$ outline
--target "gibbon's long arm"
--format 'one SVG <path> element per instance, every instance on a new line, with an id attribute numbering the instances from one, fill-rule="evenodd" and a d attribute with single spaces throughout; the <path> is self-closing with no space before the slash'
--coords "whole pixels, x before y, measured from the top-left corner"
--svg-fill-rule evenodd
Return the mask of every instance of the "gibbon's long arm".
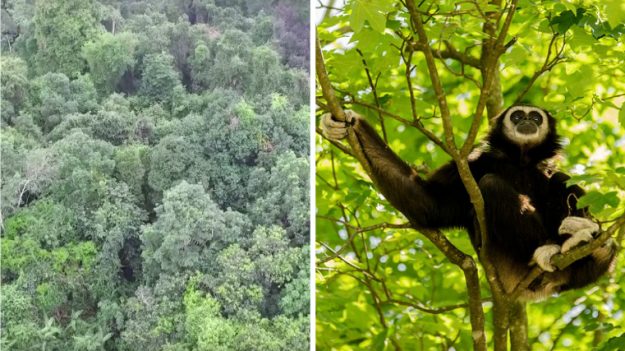
<path id="1" fill-rule="evenodd" d="M 426 228 L 439 228 L 465 225 L 465 217 L 471 218 L 463 201 L 454 201 L 451 194 L 458 198 L 459 194 L 466 194 L 455 167 L 449 164 L 441 168 L 428 180 L 424 180 L 419 177 L 416 171 L 394 153 L 371 126 L 361 117 L 352 111 L 346 110 L 347 122 L 335 121 L 328 113 L 322 117 L 322 128 L 326 136 L 335 139 L 341 139 L 347 134 L 347 128 L 353 128 L 358 141 L 372 172 L 371 176 L 378 189 L 392 205 L 404 214 L 408 219 L 419 227 Z M 450 223 L 450 217 L 458 217 L 457 223 Z"/>

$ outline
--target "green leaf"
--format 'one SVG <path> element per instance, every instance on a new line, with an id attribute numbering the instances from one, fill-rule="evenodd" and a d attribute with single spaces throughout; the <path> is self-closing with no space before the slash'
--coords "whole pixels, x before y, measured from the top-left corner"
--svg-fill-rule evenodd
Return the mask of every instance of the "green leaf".
<path id="1" fill-rule="evenodd" d="M 614 208 L 617 207 L 620 201 L 618 195 L 616 191 L 607 192 L 605 194 L 595 190 L 589 192 L 580 199 L 578 203 L 578 207 L 584 207 L 588 206 L 591 212 L 596 213 L 601 211 L 606 207 L 610 207 Z"/>
<path id="2" fill-rule="evenodd" d="M 600 351 L 614 351 L 621 350 L 625 349 L 625 333 L 617 337 L 614 337 L 608 340 L 599 350 Z"/>
<path id="3" fill-rule="evenodd" d="M 589 86 L 593 84 L 594 74 L 593 68 L 587 65 L 583 65 L 576 72 L 571 75 L 572 81 L 576 83 L 567 86 L 567 89 L 573 98 L 582 97 L 586 94 L 585 93 Z"/>
<path id="4" fill-rule="evenodd" d="M 557 31 L 559 33 L 564 33 L 574 24 L 576 19 L 575 15 L 572 11 L 568 10 L 561 13 L 552 20 L 551 23 L 552 25 L 556 25 Z"/>
<path id="5" fill-rule="evenodd" d="M 507 66 L 515 66 L 525 61 L 528 54 L 529 54 L 527 49 L 523 46 L 519 45 L 515 45 L 511 50 L 511 51 L 504 56 L 505 62 Z"/>
<path id="6" fill-rule="evenodd" d="M 625 21 L 625 3 L 621 1 L 606 1 L 606 9 L 605 14 L 610 25 L 614 28 Z"/>
<path id="7" fill-rule="evenodd" d="M 381 0 L 356 0 L 352 5 L 351 25 L 355 32 L 361 31 L 366 20 L 374 30 L 378 32 L 384 32 L 386 21 L 386 12 L 392 7 L 392 3 Z"/>
<path id="8" fill-rule="evenodd" d="M 589 49 L 595 42 L 596 44 L 596 39 L 582 28 L 578 27 L 573 27 L 572 29 L 573 35 L 572 39 L 570 39 L 569 43 L 573 49 L 579 50 L 580 49 Z"/>
<path id="9" fill-rule="evenodd" d="M 380 48 L 383 42 L 389 42 L 385 38 L 383 33 L 375 31 L 370 28 L 363 28 L 360 32 L 356 32 L 351 38 L 350 42 L 358 42 L 358 48 L 362 51 L 366 53 L 375 53 L 382 50 Z"/>
<path id="10" fill-rule="evenodd" d="M 621 125 L 621 126 L 625 128 L 625 103 L 623 103 L 619 111 L 618 118 Z"/>
<path id="11" fill-rule="evenodd" d="M 387 345 L 386 340 L 388 336 L 388 329 L 383 329 L 383 331 L 378 334 L 374 337 L 372 345 L 371 345 L 373 350 L 385 350 L 387 349 Z"/>

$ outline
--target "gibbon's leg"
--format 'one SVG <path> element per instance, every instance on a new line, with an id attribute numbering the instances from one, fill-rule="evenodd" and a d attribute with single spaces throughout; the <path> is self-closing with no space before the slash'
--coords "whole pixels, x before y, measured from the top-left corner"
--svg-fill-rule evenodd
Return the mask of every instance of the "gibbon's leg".
<path id="1" fill-rule="evenodd" d="M 418 176 L 415 170 L 397 156 L 370 125 L 361 117 L 353 111 L 346 110 L 346 122 L 335 121 L 331 114 L 322 115 L 322 130 L 327 137 L 334 139 L 341 139 L 346 136 L 349 128 L 353 128 L 358 141 L 372 172 L 371 176 L 378 189 L 392 205 L 404 214 L 415 224 L 420 227 L 427 228 L 437 227 L 440 223 L 444 224 L 450 220 L 441 219 L 442 213 L 441 208 L 445 208 L 450 201 L 444 196 L 438 196 L 427 189 L 428 184 Z M 453 182 L 454 178 L 448 181 Z"/>
<path id="2" fill-rule="evenodd" d="M 480 179 L 478 184 L 484 198 L 488 233 L 491 249 L 501 251 L 515 259 L 518 263 L 529 264 L 536 248 L 546 243 L 549 237 L 540 217 L 533 206 L 531 198 L 516 191 L 511 185 L 498 175 L 492 174 L 486 174 Z"/>
<path id="3" fill-rule="evenodd" d="M 595 281 L 613 266 L 616 250 L 616 246 L 610 238 L 606 243 L 597 249 L 590 255 L 575 262 L 565 269 L 571 273 L 569 282 L 562 286 L 563 290 L 579 288 L 589 284 Z M 562 251 L 563 253 L 583 243 L 594 240 L 594 236 L 599 232 L 599 225 L 587 218 L 581 217 L 569 216 L 564 219 L 561 224 L 559 230 L 559 235 L 572 235 L 562 245 Z"/>
<path id="4" fill-rule="evenodd" d="M 577 208 L 577 199 L 584 195 L 584 190 L 576 185 L 567 186 L 565 182 L 571 178 L 567 175 L 559 171 L 550 178 L 550 193 L 549 197 L 554 199 L 561 198 L 560 204 L 554 201 L 553 207 L 547 215 L 560 221 L 558 228 L 558 234 L 569 237 L 558 240 L 563 244 L 561 250 L 552 249 L 555 245 L 545 245 L 538 248 L 535 255 L 536 261 L 544 270 L 552 272 L 557 269 L 550 264 L 551 257 L 556 253 L 565 252 L 586 242 L 592 241 L 599 231 L 599 226 L 588 217 L 587 208 Z M 616 250 L 614 242 L 610 239 L 601 247 L 597 249 L 590 255 L 575 262 L 564 270 L 566 281 L 561 287 L 562 290 L 580 288 L 593 282 L 613 266 Z"/>
<path id="5" fill-rule="evenodd" d="M 545 245 L 538 248 L 535 253 L 534 259 L 543 270 L 550 272 L 556 271 L 556 267 L 550 264 L 552 256 L 558 253 L 566 253 L 571 249 L 590 241 L 594 240 L 595 235 L 599 232 L 599 226 L 591 220 L 583 217 L 569 216 L 562 221 L 558 231 L 559 235 L 570 236 L 562 244 L 561 248 L 557 245 Z M 574 288 L 581 287 L 592 282 L 610 268 L 615 254 L 614 242 L 610 239 L 601 247 L 595 250 L 591 255 L 581 259 L 565 269 L 566 272 L 571 272 L 568 287 L 564 288 Z"/>
<path id="6" fill-rule="evenodd" d="M 580 288 L 594 282 L 606 272 L 613 269 L 614 267 L 616 251 L 616 247 L 613 241 L 610 238 L 604 245 L 593 251 L 591 255 L 585 257 L 575 262 L 564 270 L 570 272 L 570 280 L 562 286 L 562 290 L 566 290 Z"/>

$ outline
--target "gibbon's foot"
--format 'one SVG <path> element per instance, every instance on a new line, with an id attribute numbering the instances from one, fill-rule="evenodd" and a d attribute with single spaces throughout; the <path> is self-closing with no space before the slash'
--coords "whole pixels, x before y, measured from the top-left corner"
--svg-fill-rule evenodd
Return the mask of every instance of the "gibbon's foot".
<path id="1" fill-rule="evenodd" d="M 531 264 L 536 263 L 539 267 L 545 271 L 549 272 L 553 272 L 558 268 L 551 264 L 551 260 L 552 256 L 561 252 L 561 246 L 554 244 L 547 244 L 539 247 L 535 250 Z"/>
<path id="2" fill-rule="evenodd" d="M 564 219 L 561 224 L 558 231 L 560 235 L 571 235 L 571 237 L 564 242 L 562 246 L 562 253 L 564 253 L 584 242 L 589 242 L 593 240 L 593 234 L 599 232 L 599 225 L 587 218 L 581 217 L 569 216 Z"/>
<path id="3" fill-rule="evenodd" d="M 348 128 L 354 124 L 355 120 L 359 116 L 353 111 L 349 110 L 345 110 L 346 121 L 339 121 L 335 120 L 331 113 L 327 113 L 321 116 L 321 126 L 323 134 L 328 138 L 334 140 L 340 140 L 346 137 L 348 133 Z"/>

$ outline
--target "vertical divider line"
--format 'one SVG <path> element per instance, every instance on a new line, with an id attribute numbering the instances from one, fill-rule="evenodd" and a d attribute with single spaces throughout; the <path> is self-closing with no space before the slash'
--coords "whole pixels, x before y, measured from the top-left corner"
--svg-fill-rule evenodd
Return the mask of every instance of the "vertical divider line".
<path id="1" fill-rule="evenodd" d="M 309 136 L 310 140 L 309 149 L 309 169 L 310 173 L 309 184 L 310 193 L 309 194 L 310 203 L 309 212 L 310 217 L 309 248 L 310 257 L 309 268 L 309 287 L 310 311 L 309 315 L 310 327 L 310 338 L 309 343 L 310 347 L 310 351 L 315 351 L 316 337 L 316 298 L 315 272 L 316 265 L 315 244 L 316 234 L 315 207 L 316 203 L 315 180 L 316 169 L 315 164 L 316 138 L 316 132 L 315 128 L 316 124 L 315 113 L 316 109 L 315 100 L 316 83 L 315 56 L 315 27 L 314 20 L 315 10 L 313 1 L 309 1 L 309 6 L 309 105 L 309 110 L 310 114 L 309 123 Z"/>

